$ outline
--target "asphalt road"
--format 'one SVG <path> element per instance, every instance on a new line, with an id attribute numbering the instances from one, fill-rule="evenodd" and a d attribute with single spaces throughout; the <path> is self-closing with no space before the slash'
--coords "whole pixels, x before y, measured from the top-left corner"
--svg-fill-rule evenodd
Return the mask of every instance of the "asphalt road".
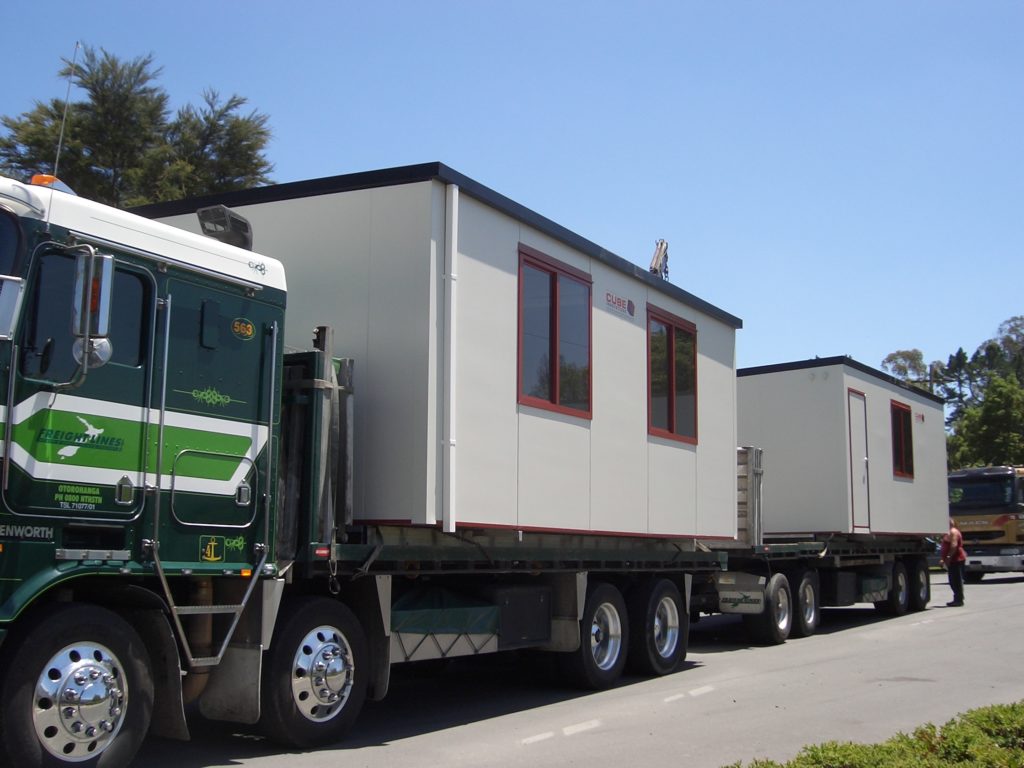
<path id="1" fill-rule="evenodd" d="M 350 740 L 334 748 L 299 753 L 278 749 L 255 734 L 227 724 L 198 722 L 189 743 L 148 739 L 134 765 L 150 768 L 202 768 L 239 765 L 260 768 L 443 766 L 447 768 L 500 767 L 685 765 L 689 768 L 718 768 L 733 761 L 757 758 L 790 759 L 804 744 L 830 740 L 877 742 L 927 722 L 940 724 L 969 708 L 1024 699 L 1024 676 L 1019 673 L 1019 638 L 1024 635 L 1024 578 L 992 577 L 967 588 L 965 608 L 945 608 L 951 595 L 943 573 L 934 573 L 932 605 L 926 612 L 882 619 L 869 607 L 825 610 L 819 634 L 774 647 L 750 647 L 735 617 L 706 617 L 692 628 L 690 653 L 682 671 L 660 679 L 626 678 L 613 690 L 583 695 L 558 687 L 545 660 L 520 654 L 453 661 L 445 668 L 426 671 L 398 668 L 387 700 L 367 705 Z"/>

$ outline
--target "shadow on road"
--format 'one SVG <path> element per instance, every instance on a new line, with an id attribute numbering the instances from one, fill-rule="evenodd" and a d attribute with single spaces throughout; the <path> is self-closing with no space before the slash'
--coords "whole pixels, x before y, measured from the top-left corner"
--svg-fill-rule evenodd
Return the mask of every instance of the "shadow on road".
<path id="1" fill-rule="evenodd" d="M 560 684 L 553 660 L 548 655 L 511 652 L 482 657 L 454 659 L 442 664 L 396 666 L 393 671 L 389 693 L 384 701 L 366 703 L 354 731 L 344 742 L 324 749 L 332 751 L 384 746 L 395 741 L 592 695 Z M 266 740 L 259 733 L 256 727 L 206 721 L 199 717 L 191 717 L 192 742 L 180 742 L 151 738 L 146 741 L 134 764 L 150 768 L 203 768 L 234 765 L 246 760 L 273 755 L 285 760 L 289 754 L 314 754 L 317 750 L 294 751 Z M 644 678 L 625 675 L 617 688 L 643 682 Z M 701 665 L 687 660 L 679 671 L 695 668 Z"/>
<path id="2" fill-rule="evenodd" d="M 354 732 L 345 742 L 326 748 L 332 751 L 379 747 L 395 741 L 592 695 L 560 685 L 553 658 L 545 654 L 509 652 L 486 657 L 455 659 L 440 665 L 401 665 L 394 667 L 389 695 L 383 702 L 367 702 Z M 153 768 L 206 768 L 236 765 L 243 761 L 275 755 L 283 762 L 288 755 L 313 754 L 318 750 L 292 751 L 265 740 L 254 727 L 210 722 L 197 717 L 190 719 L 193 741 L 185 743 L 148 738 L 134 764 Z M 699 656 L 755 647 L 748 639 L 741 616 L 705 616 L 691 626 L 689 649 L 692 657 L 680 667 L 682 672 L 702 665 Z M 889 619 L 869 605 L 823 609 L 818 633 L 826 635 L 875 624 Z M 942 608 L 949 595 L 945 574 L 933 574 L 933 608 Z M 971 589 L 984 589 L 986 584 L 1024 582 L 1024 576 L 989 575 L 982 583 L 968 586 L 968 597 Z M 643 682 L 643 678 L 625 676 L 618 686 L 628 686 Z"/>

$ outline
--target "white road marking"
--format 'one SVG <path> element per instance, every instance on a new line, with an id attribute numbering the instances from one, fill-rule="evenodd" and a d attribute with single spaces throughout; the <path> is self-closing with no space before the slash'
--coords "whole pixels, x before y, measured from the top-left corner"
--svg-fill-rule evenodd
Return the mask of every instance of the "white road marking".
<path id="1" fill-rule="evenodd" d="M 664 703 L 669 703 L 685 698 L 685 693 L 680 693 L 668 697 L 664 699 Z"/>
<path id="2" fill-rule="evenodd" d="M 524 745 L 528 745 L 549 739 L 554 736 L 554 732 L 546 732 L 531 736 L 523 739 L 521 743 Z"/>
<path id="3" fill-rule="evenodd" d="M 711 692 L 715 689 L 713 686 L 704 686 L 689 691 L 689 694 L 694 697 L 700 696 Z"/>
<path id="4" fill-rule="evenodd" d="M 599 720 L 591 720 L 588 721 L 564 727 L 562 731 L 565 736 L 571 736 L 581 732 L 598 728 L 601 724 Z"/>

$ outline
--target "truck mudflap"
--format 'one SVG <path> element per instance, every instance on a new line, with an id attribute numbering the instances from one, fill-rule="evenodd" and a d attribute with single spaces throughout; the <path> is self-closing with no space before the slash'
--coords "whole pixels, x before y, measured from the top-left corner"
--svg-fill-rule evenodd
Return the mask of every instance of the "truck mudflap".
<path id="1" fill-rule="evenodd" d="M 764 576 L 744 572 L 726 571 L 713 574 L 715 589 L 718 597 L 719 611 L 724 614 L 760 614 L 764 611 L 765 599 L 764 593 L 766 580 Z"/>

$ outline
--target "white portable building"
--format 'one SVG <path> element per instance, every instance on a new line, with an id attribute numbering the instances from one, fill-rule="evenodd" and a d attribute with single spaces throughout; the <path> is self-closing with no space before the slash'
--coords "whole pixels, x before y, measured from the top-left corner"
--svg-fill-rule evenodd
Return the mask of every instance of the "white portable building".
<path id="1" fill-rule="evenodd" d="M 728 538 L 735 536 L 735 333 L 742 321 L 440 163 L 435 163 L 286 184 L 141 208 L 139 213 L 197 232 L 196 208 L 225 203 L 251 221 L 255 250 L 283 261 L 289 290 L 285 337 L 290 346 L 307 349 L 314 326 L 334 327 L 336 355 L 355 359 L 355 520 L 460 528 L 483 527 L 657 536 Z"/>
<path id="2" fill-rule="evenodd" d="M 763 528 L 765 535 L 818 534 L 936 534 L 947 529 L 946 448 L 942 399 L 846 357 L 834 357 L 738 370 L 738 431 L 740 443 L 764 449 Z"/>

